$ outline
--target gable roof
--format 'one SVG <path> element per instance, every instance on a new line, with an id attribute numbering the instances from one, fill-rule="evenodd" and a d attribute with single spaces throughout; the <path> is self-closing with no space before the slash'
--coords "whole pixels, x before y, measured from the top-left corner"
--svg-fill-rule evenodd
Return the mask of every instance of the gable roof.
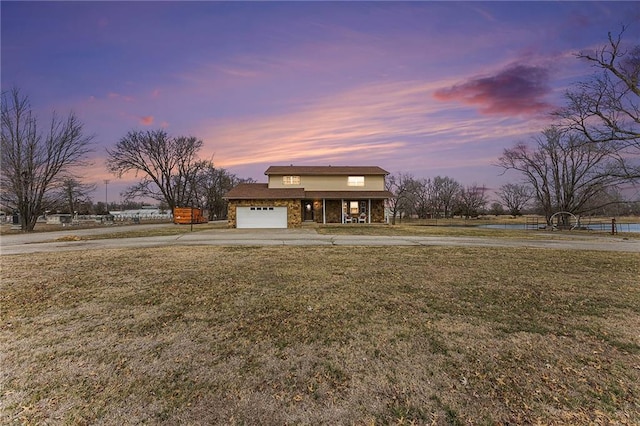
<path id="1" fill-rule="evenodd" d="M 301 199 L 305 198 L 305 192 L 303 188 L 268 188 L 268 184 L 256 183 L 241 183 L 229 191 L 224 198 L 229 199 Z"/>
<path id="2" fill-rule="evenodd" d="M 265 175 L 387 175 L 390 173 L 377 166 L 292 166 L 271 166 L 265 171 Z"/>

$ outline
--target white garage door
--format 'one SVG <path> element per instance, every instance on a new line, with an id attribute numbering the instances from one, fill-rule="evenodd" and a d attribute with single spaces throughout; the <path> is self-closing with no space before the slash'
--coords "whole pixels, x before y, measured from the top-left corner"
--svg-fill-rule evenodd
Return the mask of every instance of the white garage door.
<path id="1" fill-rule="evenodd" d="M 287 207 L 261 207 L 237 207 L 236 216 L 237 228 L 287 228 Z"/>

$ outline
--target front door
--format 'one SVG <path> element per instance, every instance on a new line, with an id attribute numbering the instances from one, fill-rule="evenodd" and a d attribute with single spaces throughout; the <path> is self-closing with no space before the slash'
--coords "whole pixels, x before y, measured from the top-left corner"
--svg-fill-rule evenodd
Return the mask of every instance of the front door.
<path id="1" fill-rule="evenodd" d="M 313 202 L 310 200 L 305 200 L 302 202 L 303 216 L 303 221 L 314 221 L 314 215 Z"/>

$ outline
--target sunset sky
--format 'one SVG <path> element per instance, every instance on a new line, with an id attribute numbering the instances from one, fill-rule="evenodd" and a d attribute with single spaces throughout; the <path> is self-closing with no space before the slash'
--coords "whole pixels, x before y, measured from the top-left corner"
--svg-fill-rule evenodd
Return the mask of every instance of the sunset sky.
<path id="1" fill-rule="evenodd" d="M 18 87 L 31 101 L 41 120 L 48 120 L 51 111 L 76 113 L 97 141 L 92 168 L 84 173 L 85 180 L 103 187 L 102 180 L 110 178 L 109 201 L 118 201 L 118 193 L 135 177 L 119 180 L 108 174 L 104 163 L 105 151 L 129 131 L 163 128 L 172 135 L 196 136 L 204 141 L 202 156 L 238 175 L 266 182 L 263 172 L 271 165 L 377 165 L 393 173 L 410 173 L 418 177 L 450 176 L 465 185 L 484 184 L 493 189 L 520 176 L 504 175 L 494 164 L 504 148 L 529 138 L 550 124 L 549 112 L 563 103 L 563 94 L 572 84 L 595 71 L 574 57 L 577 52 L 605 44 L 609 30 L 617 34 L 623 24 L 629 26 L 624 38 L 628 43 L 640 42 L 640 5 L 636 2 L 19 2 L 1 1 L 1 90 Z M 104 189 L 99 189 L 95 201 L 103 201 Z"/>

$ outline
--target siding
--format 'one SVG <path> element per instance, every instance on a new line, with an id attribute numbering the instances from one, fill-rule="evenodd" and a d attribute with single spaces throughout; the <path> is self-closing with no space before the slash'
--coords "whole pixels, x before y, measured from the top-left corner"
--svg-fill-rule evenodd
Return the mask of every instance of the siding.
<path id="1" fill-rule="evenodd" d="M 301 181 L 299 185 L 283 185 L 283 175 L 269 175 L 269 188 L 304 188 L 305 191 L 369 191 L 385 191 L 385 180 L 384 176 L 365 176 L 365 185 L 358 187 L 347 185 L 347 176 L 301 176 Z"/>

